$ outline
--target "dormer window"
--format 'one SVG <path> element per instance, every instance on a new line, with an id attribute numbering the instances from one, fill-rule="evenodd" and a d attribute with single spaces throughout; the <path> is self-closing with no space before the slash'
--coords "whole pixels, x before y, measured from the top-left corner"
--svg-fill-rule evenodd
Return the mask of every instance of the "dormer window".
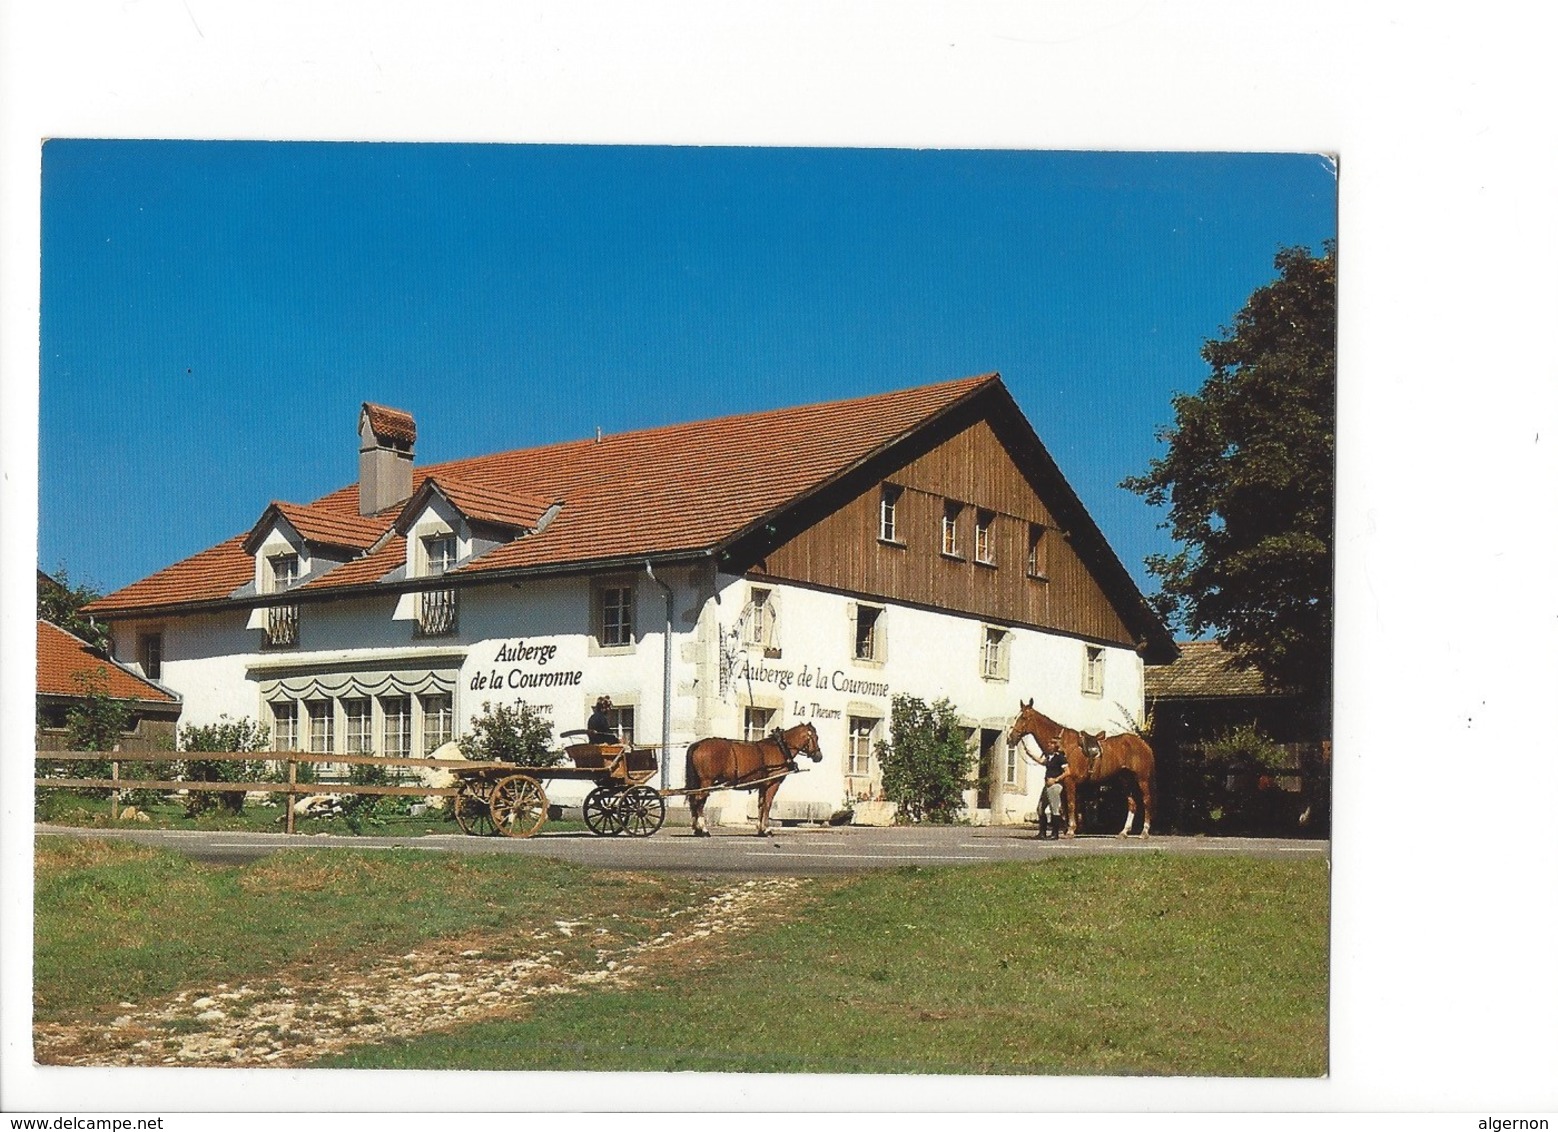
<path id="1" fill-rule="evenodd" d="M 454 568 L 457 560 L 457 540 L 452 534 L 440 534 L 423 538 L 424 556 L 427 576 L 439 576 Z"/>
<path id="2" fill-rule="evenodd" d="M 286 592 L 295 585 L 299 577 L 299 555 L 294 552 L 269 556 L 267 560 L 269 583 L 269 592 L 274 593 Z"/>

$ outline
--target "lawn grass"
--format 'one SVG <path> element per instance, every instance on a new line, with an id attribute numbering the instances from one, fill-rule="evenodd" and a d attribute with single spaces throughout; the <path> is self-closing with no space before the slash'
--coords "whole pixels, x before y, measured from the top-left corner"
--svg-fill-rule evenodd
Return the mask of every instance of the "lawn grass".
<path id="1" fill-rule="evenodd" d="M 1153 853 L 927 870 L 917 868 L 811 881 L 785 922 L 703 949 L 664 953 L 636 984 L 537 1000 L 526 1015 L 356 1050 L 318 1065 L 367 1068 L 868 1073 L 1146 1074 L 1313 1077 L 1326 1072 L 1328 875 L 1325 861 L 1182 857 Z M 666 913 L 725 883 L 681 874 L 616 873 L 528 857 L 456 857 L 405 850 L 371 855 L 288 850 L 240 867 L 202 864 L 162 850 L 117 843 L 44 837 L 37 841 L 35 1004 L 39 1021 L 113 1011 L 118 1003 L 170 992 L 364 965 L 427 940 L 490 933 L 524 945 L 526 929 L 568 919 L 617 915 L 624 937 L 647 939 L 664 928 Z"/>
<path id="2" fill-rule="evenodd" d="M 119 1003 L 204 985 L 303 974 L 317 964 L 342 969 L 403 952 L 423 940 L 485 932 L 511 934 L 519 927 L 548 924 L 608 905 L 620 913 L 623 935 L 658 930 L 657 911 L 709 883 L 676 875 L 611 873 L 535 858 L 433 856 L 411 850 L 369 855 L 300 849 L 280 851 L 257 862 L 235 867 L 199 863 L 173 852 L 119 842 L 40 837 L 35 850 L 34 1008 L 40 1022 L 82 1009 L 110 1010 Z"/>
<path id="3" fill-rule="evenodd" d="M 1151 856 L 933 870 L 913 869 L 824 883 L 802 918 L 748 938 L 691 971 L 667 971 L 658 984 L 542 1002 L 524 1020 L 488 1023 L 405 1042 L 364 1048 L 322 1063 L 335 1067 L 394 1068 L 832 1073 L 1018 1073 L 1315 1077 L 1326 1073 L 1328 876 L 1325 862 Z"/>

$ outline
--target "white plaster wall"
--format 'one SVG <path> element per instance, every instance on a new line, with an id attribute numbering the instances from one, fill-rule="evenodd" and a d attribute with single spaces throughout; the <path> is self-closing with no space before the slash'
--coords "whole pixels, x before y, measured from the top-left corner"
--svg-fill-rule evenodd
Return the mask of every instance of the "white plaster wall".
<path id="1" fill-rule="evenodd" d="M 813 722 L 826 757 L 782 785 L 776 815 L 823 818 L 845 804 L 849 718 L 863 715 L 881 720 L 876 737 L 888 739 L 892 693 L 952 701 L 966 727 L 1006 730 L 1022 698 L 1069 726 L 1117 732 L 1142 711 L 1143 665 L 1130 649 L 1106 648 L 1104 694 L 1095 698 L 1082 693 L 1084 641 L 1023 629 L 1013 630 L 1008 681 L 981 677 L 983 621 L 885 603 L 886 660 L 878 666 L 854 661 L 853 599 L 795 586 L 769 584 L 778 608 L 778 656 L 748 646 L 735 652 L 732 677 L 720 691 L 721 640 L 736 630 L 753 582 L 722 575 L 698 588 L 698 572 L 683 568 L 660 572 L 673 589 L 671 749 L 661 754 L 666 786 L 683 786 L 686 745 L 709 734 L 739 737 L 748 703 L 774 707 L 778 725 Z M 454 697 L 454 734 L 463 734 L 486 703 L 511 704 L 521 699 L 549 713 L 555 733 L 582 728 L 598 695 L 634 709 L 636 740 L 645 745 L 661 739 L 664 608 L 662 591 L 641 571 L 631 576 L 635 592 L 635 640 L 627 647 L 602 649 L 592 636 L 592 582 L 585 578 L 558 578 L 461 588 L 457 634 L 417 639 L 411 622 L 395 619 L 395 594 L 300 604 L 300 645 L 294 650 L 262 650 L 245 610 L 116 624 L 119 655 L 133 665 L 139 631 L 163 632 L 163 683 L 184 697 L 183 723 L 200 724 L 247 716 L 269 722 L 257 685 L 279 670 L 332 672 L 354 663 L 406 670 L 459 667 Z M 978 820 L 1017 821 L 1032 813 L 1034 791 L 998 789 L 992 813 L 972 815 Z M 711 807 L 738 821 L 755 812 L 755 794 L 713 795 Z M 577 804 L 590 786 L 557 782 L 548 789 L 557 803 Z M 886 691 L 849 689 L 849 679 L 887 685 Z"/>

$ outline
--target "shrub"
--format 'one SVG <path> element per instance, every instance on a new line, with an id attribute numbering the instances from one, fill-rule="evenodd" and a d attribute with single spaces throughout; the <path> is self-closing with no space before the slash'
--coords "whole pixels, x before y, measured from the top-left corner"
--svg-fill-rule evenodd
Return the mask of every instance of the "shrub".
<path id="1" fill-rule="evenodd" d="M 181 727 L 178 732 L 179 748 L 185 752 L 216 753 L 249 753 L 267 750 L 269 743 L 269 728 L 247 717 L 231 722 L 224 713 L 217 724 Z M 196 782 L 254 782 L 262 780 L 262 765 L 255 762 L 198 758 L 185 759 L 182 764 L 183 777 Z M 193 816 L 218 805 L 234 815 L 242 811 L 244 791 L 228 792 L 191 791 L 187 804 L 187 812 Z"/>
<path id="2" fill-rule="evenodd" d="M 876 753 L 882 767 L 882 787 L 885 798 L 898 804 L 900 816 L 910 821 L 952 822 L 964 808 L 963 795 L 977 756 L 968 747 L 954 707 L 944 698 L 928 705 L 918 697 L 899 695 L 892 700 L 891 743 L 877 743 Z"/>
<path id="3" fill-rule="evenodd" d="M 545 713 L 521 700 L 511 706 L 483 703 L 482 712 L 472 720 L 471 730 L 461 736 L 459 747 L 466 758 L 478 761 L 500 761 L 525 766 L 547 767 L 560 764 L 564 757 L 562 751 L 552 750 L 552 726 Z"/>

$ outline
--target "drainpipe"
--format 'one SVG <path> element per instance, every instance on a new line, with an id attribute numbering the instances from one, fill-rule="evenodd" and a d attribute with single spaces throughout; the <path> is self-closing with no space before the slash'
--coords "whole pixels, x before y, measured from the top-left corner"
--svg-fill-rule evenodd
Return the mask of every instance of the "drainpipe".
<path id="1" fill-rule="evenodd" d="M 661 788 L 668 789 L 668 767 L 670 755 L 673 605 L 673 592 L 670 586 L 656 576 L 651 562 L 646 560 L 644 565 L 648 576 L 663 592 L 665 604 L 665 618 L 663 644 L 662 719 L 661 751 L 659 760 Z"/>

